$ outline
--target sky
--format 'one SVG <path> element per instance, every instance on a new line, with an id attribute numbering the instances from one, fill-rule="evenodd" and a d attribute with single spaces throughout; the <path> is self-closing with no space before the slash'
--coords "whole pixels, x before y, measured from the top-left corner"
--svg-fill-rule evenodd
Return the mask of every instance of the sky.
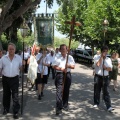
<path id="1" fill-rule="evenodd" d="M 37 9 L 36 14 L 37 14 L 40 13 L 38 14 L 42 13 L 46 13 L 46 2 L 43 2 L 47 0 L 42 0 L 39 6 L 41 7 Z M 58 4 L 57 6 L 56 0 L 54 0 L 54 2 L 52 8 L 50 10 L 47 6 L 47 13 L 54 13 L 56 9 L 57 11 L 59 7 Z M 61 33 L 57 31 L 55 27 L 54 28 L 54 34 L 56 37 L 65 38 L 65 35 L 59 34 Z"/>

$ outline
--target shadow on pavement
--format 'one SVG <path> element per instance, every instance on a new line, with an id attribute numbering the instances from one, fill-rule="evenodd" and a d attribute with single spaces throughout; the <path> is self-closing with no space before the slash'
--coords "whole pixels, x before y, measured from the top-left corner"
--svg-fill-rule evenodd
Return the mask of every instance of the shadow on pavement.
<path id="1" fill-rule="evenodd" d="M 68 120 L 112 120 L 120 120 L 120 96 L 119 92 L 114 93 L 111 87 L 111 85 L 109 89 L 111 96 L 112 104 L 114 108 L 115 106 L 115 111 L 112 113 L 107 112 L 104 103 L 101 99 L 100 109 L 97 109 L 93 108 L 93 81 L 92 70 L 89 68 L 83 65 L 77 67 L 78 70 L 73 71 L 72 76 L 72 83 L 70 91 L 69 106 L 69 111 L 63 111 L 63 114 L 60 116 L 56 116 L 55 113 L 55 105 L 56 101 L 55 97 L 56 91 L 54 84 L 54 80 L 51 79 L 51 77 L 48 81 L 48 83 L 45 88 L 44 95 L 45 95 L 40 102 L 37 98 L 37 92 L 33 90 L 29 91 L 28 89 L 30 88 L 25 88 L 26 92 L 24 102 L 24 107 L 23 116 L 19 119 L 24 120 Z M 0 86 L 0 96 L 2 95 L 2 90 Z M 0 107 L 2 107 L 1 102 L 1 96 L 0 99 Z M 0 108 L 0 112 L 2 112 L 1 110 Z M 1 114 L 0 116 L 1 118 Z"/>
<path id="2" fill-rule="evenodd" d="M 63 111 L 63 112 L 62 116 L 56 116 L 55 113 L 55 102 L 56 102 L 55 98 L 55 94 L 56 90 L 55 91 L 54 81 L 50 79 L 48 85 L 46 86 L 45 95 L 41 101 L 39 101 L 37 100 L 37 96 L 35 91 L 31 92 L 28 92 L 28 100 L 27 104 L 23 118 L 25 120 L 30 120 L 34 119 L 37 120 L 37 118 L 40 118 L 42 120 L 50 120 L 54 119 L 61 120 L 86 120 L 84 119 L 93 120 L 116 120 L 120 119 L 120 112 L 117 111 L 120 110 L 120 99 L 119 95 L 113 94 L 111 90 L 110 91 L 112 100 L 112 104 L 115 109 L 119 109 L 114 111 L 116 112 L 111 113 L 107 112 L 105 106 L 103 102 L 101 102 L 100 107 L 101 105 L 100 109 L 94 109 L 93 106 L 93 76 L 77 72 L 75 72 L 71 75 L 73 76 L 71 88 L 70 92 L 69 107 L 69 111 L 67 112 Z"/>

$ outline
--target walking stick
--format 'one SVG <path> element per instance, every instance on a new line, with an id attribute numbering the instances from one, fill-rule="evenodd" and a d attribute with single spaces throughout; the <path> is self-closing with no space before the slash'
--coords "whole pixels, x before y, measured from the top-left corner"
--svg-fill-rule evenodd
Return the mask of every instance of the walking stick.
<path id="1" fill-rule="evenodd" d="M 67 67 L 69 54 L 71 45 L 72 36 L 74 29 L 75 24 L 77 26 L 81 26 L 81 23 L 79 22 L 75 22 L 75 17 L 74 15 L 71 21 L 65 21 L 65 24 L 70 24 L 71 25 L 70 34 L 69 44 L 68 49 L 67 58 L 66 58 L 65 71 L 66 71 L 67 71 Z M 62 89 L 63 87 L 62 92 L 64 92 L 64 86 L 66 78 L 66 72 L 65 72 L 63 79 L 63 85 Z M 62 93 L 62 95 L 63 95 L 63 94 Z"/>

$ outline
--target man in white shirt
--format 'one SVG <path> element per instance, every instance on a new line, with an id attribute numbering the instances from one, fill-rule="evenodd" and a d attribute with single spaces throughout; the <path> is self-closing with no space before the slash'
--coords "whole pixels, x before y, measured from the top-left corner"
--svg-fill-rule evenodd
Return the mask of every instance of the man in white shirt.
<path id="1" fill-rule="evenodd" d="M 106 57 L 106 56 L 108 52 L 108 48 L 109 47 L 106 46 L 102 47 L 101 51 L 101 55 L 99 56 L 97 56 L 94 58 L 95 68 L 94 84 L 94 107 L 97 107 L 99 105 L 100 101 L 100 93 L 102 88 L 103 94 L 103 98 L 104 100 L 108 111 L 111 112 L 113 110 L 115 110 L 111 107 L 111 103 L 110 96 L 108 91 L 109 77 L 109 71 L 113 70 L 112 69 L 112 63 L 110 58 Z"/>
<path id="2" fill-rule="evenodd" d="M 15 53 L 16 46 L 12 43 L 9 43 L 8 48 L 8 54 L 3 56 L 0 61 L 0 68 L 2 71 L 2 75 L 4 76 L 2 76 L 3 92 L 3 106 L 4 108 L 3 115 L 5 115 L 9 112 L 10 106 L 11 95 L 12 93 L 13 105 L 13 114 L 14 114 L 13 116 L 16 120 L 18 117 L 18 113 L 20 108 L 18 96 L 19 80 L 19 71 L 22 67 L 22 61 L 21 57 L 16 54 Z"/>
<path id="3" fill-rule="evenodd" d="M 55 80 L 56 90 L 57 88 L 56 93 L 56 115 L 58 115 L 62 113 L 62 109 L 67 110 L 68 110 L 68 106 L 69 92 L 70 87 L 71 83 L 71 74 L 70 70 L 75 68 L 75 63 L 73 58 L 70 54 L 68 57 L 68 63 L 66 67 L 67 51 L 68 53 L 67 48 L 68 47 L 64 44 L 61 44 L 63 45 L 60 45 L 60 50 L 61 54 L 57 57 L 56 58 L 54 62 L 53 61 L 52 65 L 56 71 L 56 76 Z M 64 80 L 65 74 L 66 72 L 66 77 Z"/>
<path id="4" fill-rule="evenodd" d="M 48 68 L 48 76 L 49 78 L 50 70 L 52 70 L 52 79 L 56 78 L 55 77 L 55 72 L 53 68 L 52 67 L 52 62 L 54 62 L 55 58 L 54 51 L 51 51 L 49 55 L 47 55 L 47 58 L 50 63 L 50 66 Z"/>
<path id="5" fill-rule="evenodd" d="M 26 48 L 24 51 L 24 57 L 25 65 L 24 72 L 27 73 L 28 71 L 28 60 L 30 57 L 30 55 L 28 51 L 27 50 Z M 21 55 L 22 59 L 23 57 L 23 52 Z"/>
<path id="6" fill-rule="evenodd" d="M 55 56 L 57 57 L 62 53 L 59 52 L 59 48 L 56 48 L 55 52 Z"/>

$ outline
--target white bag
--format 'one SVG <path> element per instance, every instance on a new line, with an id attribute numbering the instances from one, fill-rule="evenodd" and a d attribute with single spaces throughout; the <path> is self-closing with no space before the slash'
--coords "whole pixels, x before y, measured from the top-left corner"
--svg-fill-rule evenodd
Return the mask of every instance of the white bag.
<path id="1" fill-rule="evenodd" d="M 30 57 L 30 61 L 28 71 L 28 75 L 27 76 L 28 80 L 30 80 L 33 85 L 35 81 L 35 80 L 37 77 L 37 68 L 38 66 L 35 56 L 31 55 Z"/>

